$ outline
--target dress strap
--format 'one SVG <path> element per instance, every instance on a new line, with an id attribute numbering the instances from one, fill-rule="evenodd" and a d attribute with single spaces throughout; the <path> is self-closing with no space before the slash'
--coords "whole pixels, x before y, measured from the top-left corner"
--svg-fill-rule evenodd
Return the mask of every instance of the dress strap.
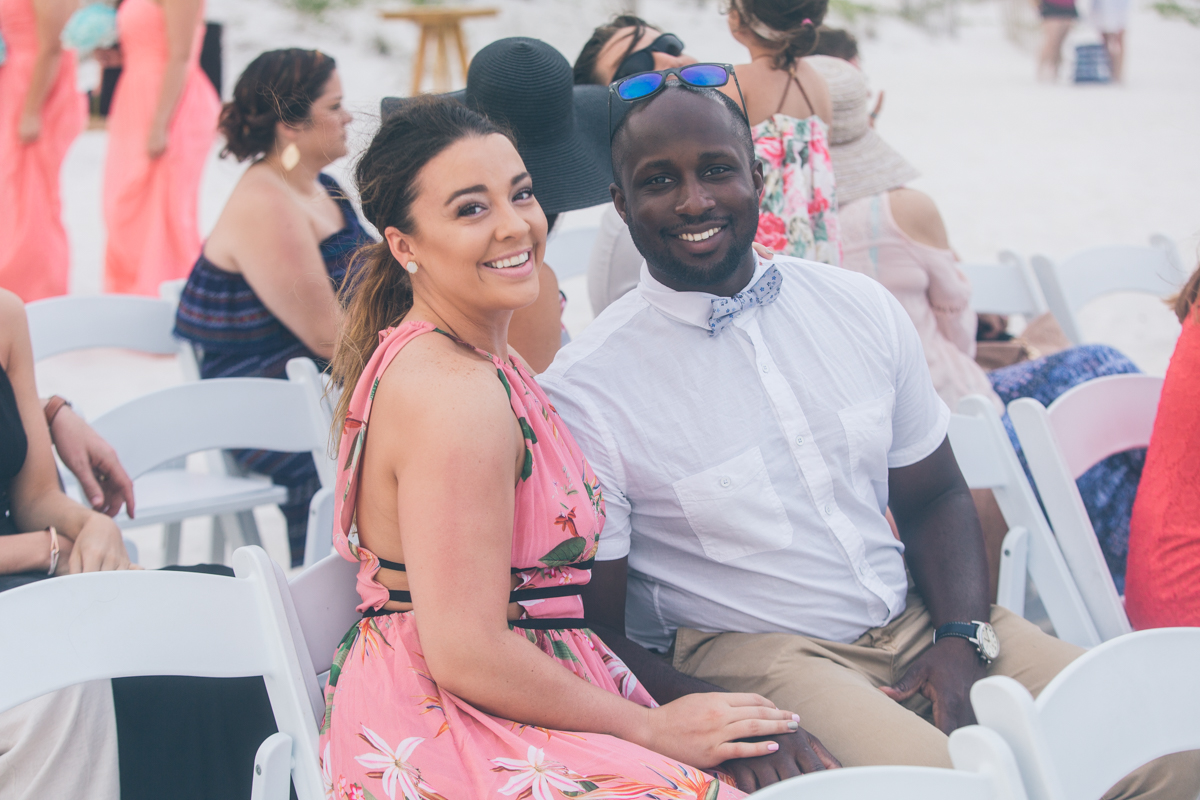
<path id="1" fill-rule="evenodd" d="M 792 83 L 794 83 L 800 91 L 809 109 L 811 115 L 816 114 L 816 110 L 802 84 L 792 71 L 788 70 L 789 82 L 785 85 L 785 89 L 775 113 L 778 114 L 781 112 Z"/>

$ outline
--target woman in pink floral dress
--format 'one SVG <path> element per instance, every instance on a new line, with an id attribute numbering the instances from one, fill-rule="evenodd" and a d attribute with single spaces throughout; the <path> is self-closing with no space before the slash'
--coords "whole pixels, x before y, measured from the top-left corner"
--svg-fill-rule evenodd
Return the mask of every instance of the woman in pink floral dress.
<path id="1" fill-rule="evenodd" d="M 604 502 L 596 478 L 524 363 L 506 347 L 510 313 L 536 299 L 547 225 L 522 162 L 511 141 L 484 118 L 446 98 L 414 100 L 385 122 L 356 170 L 364 214 L 385 237 L 367 253 L 344 290 L 349 302 L 332 370 L 343 391 L 335 545 L 344 558 L 358 561 L 362 620 L 349 631 L 338 649 L 328 683 L 320 753 L 329 797 L 398 800 L 480 798 L 735 798 L 743 795 L 702 768 L 778 749 L 773 742 L 737 743 L 757 731 L 772 735 L 796 729 L 795 717 L 754 694 L 695 694 L 659 708 L 617 656 L 583 623 L 579 587 L 588 581 L 604 516 Z"/>
<path id="2" fill-rule="evenodd" d="M 729 0 L 728 22 L 732 36 L 750 52 L 751 62 L 735 67 L 744 97 L 757 157 L 763 162 L 765 180 L 755 241 L 779 253 L 840 266 L 841 253 L 833 168 L 828 147 L 828 126 L 832 119 L 832 105 L 822 76 L 802 59 L 816 45 L 817 33 L 827 6 L 827 0 Z"/>

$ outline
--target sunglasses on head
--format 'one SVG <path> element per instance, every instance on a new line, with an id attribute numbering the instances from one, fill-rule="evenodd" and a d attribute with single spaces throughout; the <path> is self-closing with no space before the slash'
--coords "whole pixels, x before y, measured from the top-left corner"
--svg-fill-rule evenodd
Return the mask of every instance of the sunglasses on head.
<path id="1" fill-rule="evenodd" d="M 680 82 L 694 87 L 713 88 L 727 85 L 731 76 L 736 86 L 744 115 L 748 118 L 745 101 L 735 72 L 731 64 L 698 63 L 676 68 L 645 72 L 614 81 L 609 87 L 609 122 L 610 142 L 613 136 L 612 111 L 612 103 L 614 94 L 621 102 L 632 103 L 649 98 L 666 88 L 668 76 L 674 75 Z"/>
<path id="2" fill-rule="evenodd" d="M 646 47 L 630 54 L 622 60 L 614 74 L 614 80 L 618 80 L 624 77 L 653 70 L 654 66 L 654 60 L 653 53 L 658 52 L 665 53 L 672 56 L 679 56 L 682 52 L 685 45 L 676 35 L 669 33 L 663 33 Z"/>

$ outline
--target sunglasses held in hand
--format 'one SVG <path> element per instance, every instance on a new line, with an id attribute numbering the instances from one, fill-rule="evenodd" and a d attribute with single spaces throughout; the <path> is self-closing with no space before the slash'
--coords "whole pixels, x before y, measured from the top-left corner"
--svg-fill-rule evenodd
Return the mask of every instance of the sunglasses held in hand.
<path id="1" fill-rule="evenodd" d="M 609 123 L 610 141 L 613 135 L 612 112 L 612 104 L 613 96 L 626 103 L 632 103 L 649 98 L 666 88 L 668 76 L 673 75 L 681 82 L 691 86 L 707 88 L 715 88 L 727 85 L 731 76 L 736 86 L 744 114 L 749 121 L 745 101 L 735 72 L 731 64 L 697 63 L 681 67 L 640 73 L 613 82 L 609 87 Z"/>

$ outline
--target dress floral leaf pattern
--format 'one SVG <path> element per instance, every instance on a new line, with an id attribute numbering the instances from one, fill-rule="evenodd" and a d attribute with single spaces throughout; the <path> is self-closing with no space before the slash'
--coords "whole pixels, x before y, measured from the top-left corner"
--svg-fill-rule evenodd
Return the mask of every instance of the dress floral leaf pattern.
<path id="1" fill-rule="evenodd" d="M 816 115 L 801 120 L 784 114 L 776 114 L 754 126 L 752 131 L 756 156 L 763 162 L 765 184 L 760 206 L 760 216 L 755 241 L 779 253 L 838 266 L 841 260 L 840 230 L 838 226 L 834 176 L 825 123 Z"/>
<path id="2" fill-rule="evenodd" d="M 426 664 L 412 611 L 367 616 L 353 626 L 338 646 L 328 680 L 320 750 L 326 796 L 332 800 L 450 800 L 501 797 L 517 800 L 558 800 L 580 797 L 589 800 L 726 800 L 745 796 L 722 779 L 609 735 L 553 730 L 490 716 L 437 686 Z M 603 495 L 597 479 L 540 388 L 523 366 L 477 351 L 494 363 L 527 446 L 525 464 L 515 490 L 512 563 L 519 588 L 545 588 L 587 584 L 604 518 Z M 388 590 L 374 578 L 381 565 L 377 556 L 358 542 L 354 526 L 361 458 L 378 380 L 398 352 L 413 338 L 436 330 L 429 323 L 410 322 L 380 333 L 380 343 L 353 392 L 338 459 L 334 545 L 343 558 L 360 563 L 357 584 L 363 612 L 380 610 L 389 599 Z M 513 628 L 563 668 L 594 685 L 650 708 L 656 704 L 625 664 L 590 630 L 582 626 L 582 604 L 578 595 L 521 601 L 523 617 Z M 520 626 L 526 620 L 540 620 L 542 628 Z"/>

